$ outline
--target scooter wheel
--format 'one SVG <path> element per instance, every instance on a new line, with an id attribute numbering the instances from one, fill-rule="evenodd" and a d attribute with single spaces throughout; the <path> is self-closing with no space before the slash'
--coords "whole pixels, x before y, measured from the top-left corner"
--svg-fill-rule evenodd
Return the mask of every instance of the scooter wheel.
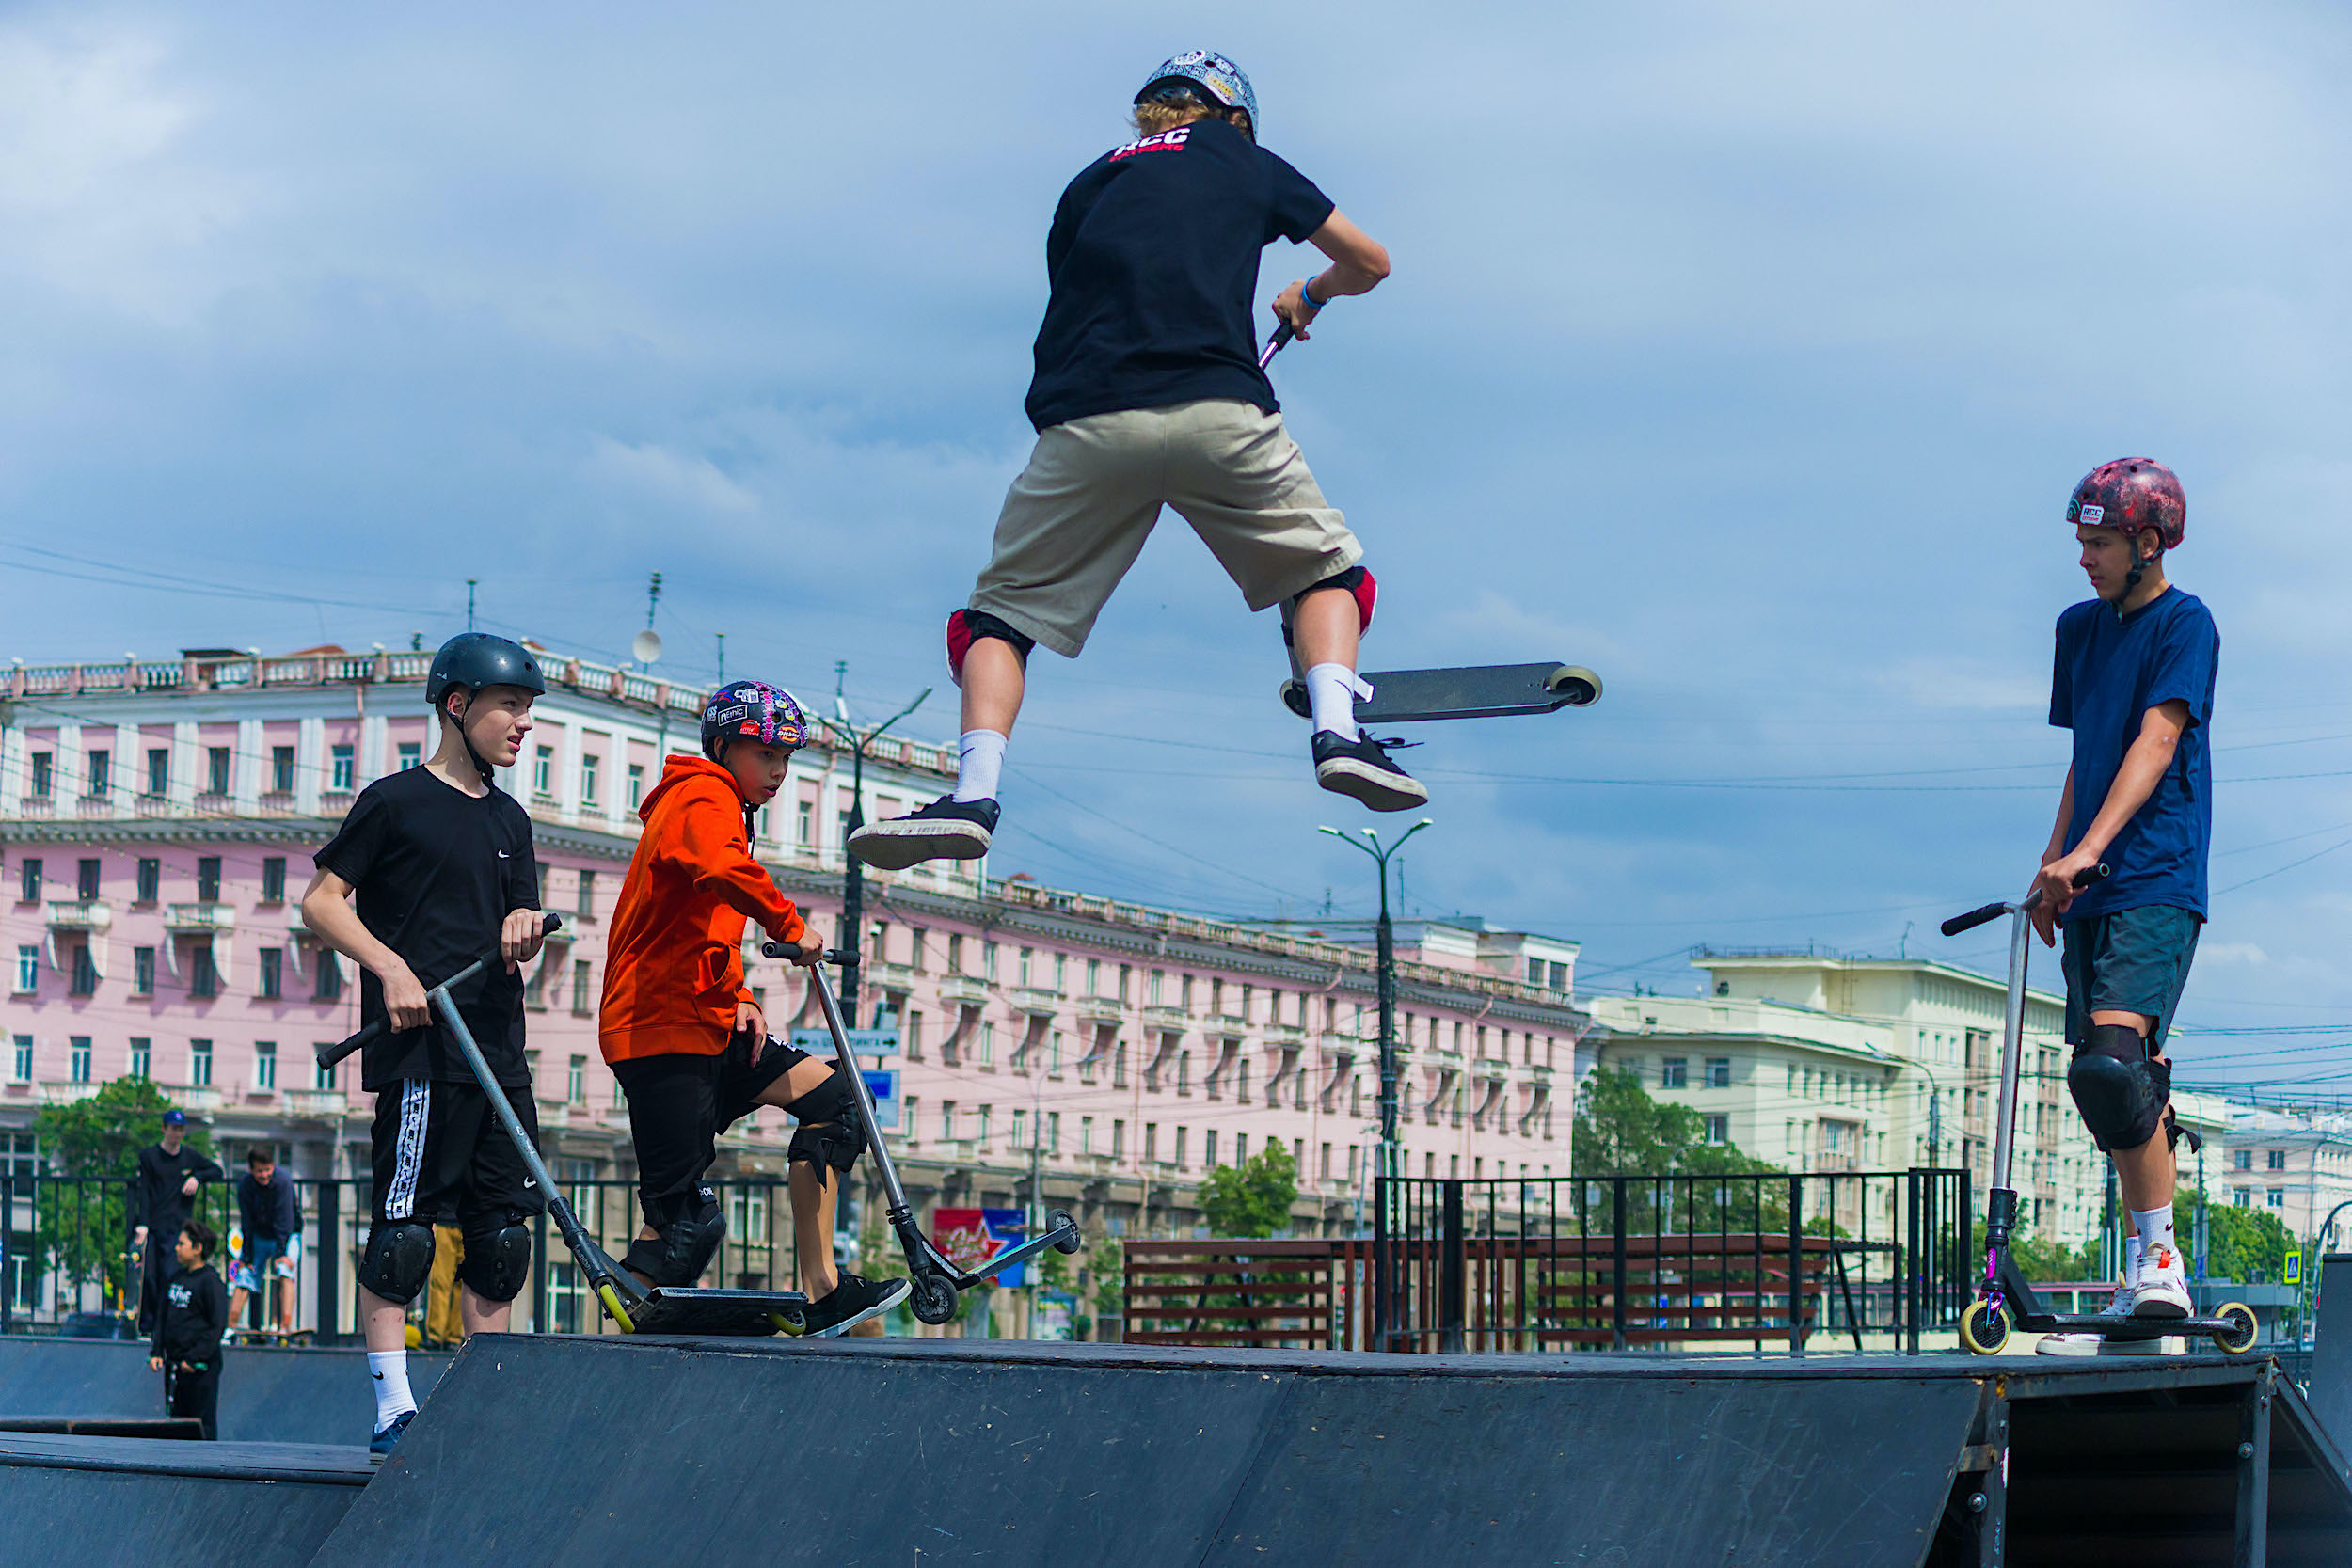
<path id="1" fill-rule="evenodd" d="M 1597 673 L 1583 667 L 1564 665 L 1555 670 L 1546 683 L 1549 690 L 1564 699 L 1566 705 L 1580 707 L 1591 705 L 1598 701 L 1602 693 L 1602 682 Z"/>
<path id="2" fill-rule="evenodd" d="M 1970 1303 L 1960 1319 L 1959 1331 L 1963 1345 L 1974 1354 L 1987 1355 L 1998 1354 L 2010 1337 L 2010 1325 L 2006 1313 L 1994 1310 L 1983 1298 Z"/>
<path id="3" fill-rule="evenodd" d="M 911 1282 L 910 1308 L 919 1322 L 935 1325 L 947 1323 L 956 1316 L 958 1293 L 955 1287 L 945 1278 L 927 1274 L 915 1276 Z"/>
<path id="4" fill-rule="evenodd" d="M 1066 1255 L 1075 1253 L 1080 1249 L 1081 1242 L 1073 1218 L 1068 1211 L 1057 1209 L 1049 1212 L 1046 1220 L 1048 1230 L 1068 1229 L 1068 1234 L 1057 1239 L 1055 1243 L 1057 1250 Z"/>
<path id="5" fill-rule="evenodd" d="M 2242 1355 L 2253 1348 L 2258 1333 L 2258 1323 L 2252 1311 L 2245 1305 L 2233 1302 L 2224 1304 L 2216 1314 L 2228 1327 L 2214 1337 L 2218 1349 L 2230 1355 Z"/>

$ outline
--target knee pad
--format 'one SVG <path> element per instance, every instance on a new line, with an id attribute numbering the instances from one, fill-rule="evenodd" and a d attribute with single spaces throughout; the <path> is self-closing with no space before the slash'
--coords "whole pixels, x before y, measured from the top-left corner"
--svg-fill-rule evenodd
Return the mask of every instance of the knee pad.
<path id="1" fill-rule="evenodd" d="M 712 1188 L 700 1189 L 700 1203 L 695 1212 L 656 1226 L 660 1237 L 634 1239 L 624 1257 L 623 1265 L 656 1286 L 685 1287 L 693 1285 L 707 1271 L 726 1234 L 724 1217 Z"/>
<path id="2" fill-rule="evenodd" d="M 946 625 L 946 654 L 952 680 L 960 687 L 964 660 L 973 643 L 986 638 L 997 638 L 1014 648 L 1025 667 L 1036 641 L 989 611 L 962 608 L 951 614 Z"/>
<path id="3" fill-rule="evenodd" d="M 404 1306 L 412 1302 L 428 1279 L 435 1249 L 433 1227 L 409 1220 L 373 1226 L 357 1271 L 358 1283 L 381 1299 Z"/>
<path id="4" fill-rule="evenodd" d="M 2147 1143 L 2166 1122 L 2170 1077 L 2169 1065 L 2152 1059 L 2145 1040 L 2135 1029 L 2120 1024 L 2094 1024 L 2090 1042 L 2075 1049 L 2068 1071 L 2068 1088 L 2095 1143 L 2103 1150 L 2131 1149 Z"/>
<path id="5" fill-rule="evenodd" d="M 1293 626 L 1296 607 L 1308 594 L 1330 589 L 1348 591 L 1355 600 L 1359 613 L 1359 632 L 1368 631 L 1373 621 L 1377 591 L 1376 578 L 1359 564 L 1315 584 L 1284 601 L 1281 608 L 1282 634 L 1286 647 L 1293 644 Z"/>
<path id="6" fill-rule="evenodd" d="M 783 1107 L 801 1122 L 787 1148 L 787 1163 L 803 1162 L 847 1173 L 866 1146 L 862 1110 L 854 1090 L 837 1066 L 831 1076 L 816 1088 Z"/>
<path id="7" fill-rule="evenodd" d="M 484 1301 L 498 1303 L 511 1302 L 529 1281 L 532 1250 L 531 1230 L 518 1216 L 510 1214 L 500 1227 L 469 1231 L 465 1237 L 466 1252 L 458 1270 L 460 1280 Z"/>

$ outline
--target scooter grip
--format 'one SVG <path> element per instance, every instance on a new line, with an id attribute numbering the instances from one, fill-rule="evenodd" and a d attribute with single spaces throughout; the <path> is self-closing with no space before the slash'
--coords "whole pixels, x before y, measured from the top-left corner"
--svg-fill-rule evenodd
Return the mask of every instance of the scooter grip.
<path id="1" fill-rule="evenodd" d="M 342 1041 L 319 1047 L 315 1053 L 320 1068 L 330 1068 L 389 1033 L 389 1016 L 376 1019 Z M 564 918 L 560 913 L 543 912 L 542 938 L 563 928 Z M 477 967 L 500 958 L 501 946 L 493 946 L 478 962 Z"/>
<path id="2" fill-rule="evenodd" d="M 1997 918 L 2010 911 L 2009 903 L 1996 901 L 1947 920 L 1941 924 L 1940 930 L 1947 937 L 1956 936 Z"/>

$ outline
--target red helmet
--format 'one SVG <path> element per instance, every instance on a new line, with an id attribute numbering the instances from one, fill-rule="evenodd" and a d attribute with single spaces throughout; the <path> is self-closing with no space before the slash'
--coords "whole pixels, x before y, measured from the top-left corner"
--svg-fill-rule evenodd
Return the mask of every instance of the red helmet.
<path id="1" fill-rule="evenodd" d="M 2133 457 L 2107 462 L 2093 469 L 2074 488 L 2066 512 L 2069 524 L 2111 527 L 2136 540 L 2143 531 L 2157 531 L 2164 549 L 2179 547 L 2185 536 L 2185 496 L 2176 476 L 2164 465 L 2147 457 Z"/>

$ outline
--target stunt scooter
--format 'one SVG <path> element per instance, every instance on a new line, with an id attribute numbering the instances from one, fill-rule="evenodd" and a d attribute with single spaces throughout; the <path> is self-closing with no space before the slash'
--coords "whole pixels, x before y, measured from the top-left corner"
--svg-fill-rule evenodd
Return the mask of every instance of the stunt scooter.
<path id="1" fill-rule="evenodd" d="M 1987 1355 L 2000 1353 L 2013 1328 L 2032 1333 L 2089 1333 L 2109 1341 L 2146 1342 L 2172 1336 L 2207 1335 L 2226 1354 L 2242 1354 L 2252 1347 L 2258 1331 L 2255 1317 L 2247 1306 L 2229 1302 L 2212 1316 L 2181 1318 L 2121 1317 L 2049 1311 L 2018 1267 L 2010 1248 L 2019 1206 L 2012 1182 L 2013 1135 L 2020 1077 L 2032 912 L 2042 899 L 2037 889 L 2019 903 L 1994 902 L 1942 922 L 1942 934 L 1952 937 L 2009 914 L 2012 919 L 1997 1123 L 1986 1217 L 1986 1260 L 1978 1296 L 1963 1311 L 1959 1327 L 1962 1342 L 1972 1353 Z M 2104 879 L 2111 873 L 2103 863 L 2078 875 L 2074 885 L 2083 888 Z"/>
<path id="2" fill-rule="evenodd" d="M 986 1260 L 978 1272 L 962 1270 L 936 1249 L 916 1222 L 878 1120 L 872 1095 L 861 1070 L 839 1005 L 820 964 L 806 971 L 834 1046 L 840 1072 L 855 1089 L 860 1114 L 865 1120 L 869 1153 L 885 1196 L 887 1220 L 904 1253 L 911 1287 L 908 1306 L 919 1321 L 932 1325 L 946 1323 L 956 1316 L 959 1291 L 974 1288 L 991 1276 L 1026 1261 L 1051 1248 L 1066 1255 L 1079 1251 L 1082 1237 L 1070 1212 L 1057 1208 L 1047 1212 L 1044 1232 Z M 822 961 L 848 968 L 860 962 L 854 950 L 828 949 Z M 761 951 L 769 958 L 791 958 L 795 950 L 771 941 L 763 942 Z"/>
<path id="3" fill-rule="evenodd" d="M 719 1337 L 797 1336 L 805 1329 L 808 1298 L 801 1292 L 661 1287 L 643 1288 L 590 1237 L 549 1175 L 451 996 L 452 990 L 502 960 L 495 946 L 479 959 L 428 990 L 428 1003 L 457 1045 L 539 1192 L 545 1194 L 548 1213 L 604 1308 L 625 1334 Z M 319 1048 L 319 1065 L 328 1069 L 389 1030 L 389 1019 L 379 1019 L 340 1043 Z M 545 913 L 543 930 L 550 934 L 562 927 L 562 915 Z"/>

